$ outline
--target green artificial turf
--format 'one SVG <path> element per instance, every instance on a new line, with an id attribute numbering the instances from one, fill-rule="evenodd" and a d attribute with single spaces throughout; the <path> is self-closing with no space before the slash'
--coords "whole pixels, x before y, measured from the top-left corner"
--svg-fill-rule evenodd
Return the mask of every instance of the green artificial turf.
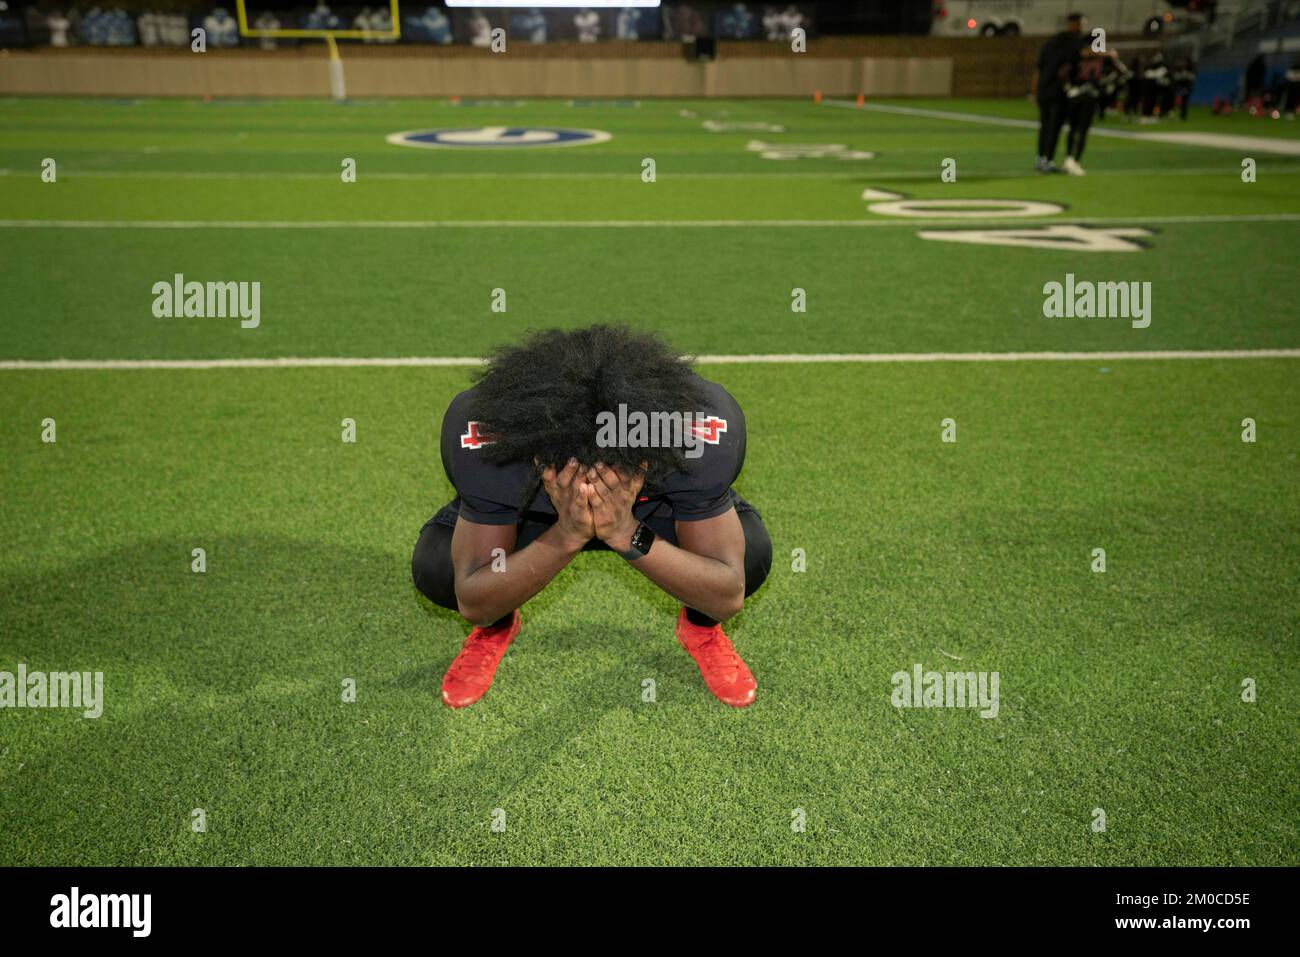
<path id="1" fill-rule="evenodd" d="M 663 330 L 684 348 L 698 353 L 1261 348 L 1295 346 L 1300 307 L 1292 295 L 1300 218 L 1300 158 L 1260 153 L 1257 183 L 1243 184 L 1236 152 L 1094 136 L 1085 179 L 1029 173 L 1030 130 L 782 101 L 644 103 L 640 108 L 575 108 L 537 100 L 514 107 L 455 107 L 443 102 L 283 103 L 114 102 L 6 100 L 0 108 L 0 210 L 17 222 L 370 222 L 366 229 L 3 229 L 10 318 L 0 329 L 0 355 L 26 359 L 346 355 L 477 355 L 538 325 L 575 326 L 602 317 Z M 872 214 L 860 194 L 870 186 L 915 198 L 1047 200 L 1066 208 L 1059 216 L 1001 221 L 1004 226 L 1034 227 L 1072 216 L 1150 231 L 1141 254 L 1085 254 L 920 240 L 918 230 L 981 224 Z M 420 150 L 389 145 L 383 136 L 395 130 L 496 123 L 596 126 L 616 133 L 610 143 L 546 151 Z M 1041 287 L 1070 271 L 1081 279 L 1152 281 L 1155 313 L 1150 328 L 1137 333 L 1121 324 L 1044 321 Z M 263 325 L 153 319 L 151 289 L 179 273 L 190 279 L 261 282 Z M 763 160 L 744 146 L 757 135 L 776 142 L 836 143 L 877 152 L 875 160 Z M 1240 116 L 1194 120 L 1193 128 L 1247 136 L 1276 123 Z M 705 132 L 703 121 L 775 124 L 786 133 Z M 1027 104 L 920 102 L 921 108 L 1015 110 L 1031 117 Z M 357 160 L 358 182 L 344 185 L 338 172 L 345 156 Z M 718 220 L 777 222 L 777 226 L 677 226 Z M 807 290 L 808 313 L 790 314 L 791 289 Z M 57 183 L 40 182 L 40 159 L 59 162 Z M 656 158 L 657 182 L 641 182 L 641 159 Z M 957 182 L 939 182 L 941 162 L 957 160 Z M 496 287 L 507 292 L 507 313 L 488 309 Z M 393 221 L 455 224 L 402 229 L 380 228 Z M 612 221 L 660 226 L 555 226 Z M 473 224 L 533 222 L 536 227 Z"/>
<path id="2" fill-rule="evenodd" d="M 0 864 L 1295 864 L 1300 861 L 1296 650 L 1300 538 L 1298 359 L 1205 359 L 994 363 L 705 365 L 745 407 L 750 443 L 739 490 L 759 507 L 775 542 L 772 575 L 728 630 L 759 680 L 758 703 L 742 712 L 717 703 L 673 637 L 674 603 L 613 555 L 583 555 L 524 610 L 524 628 L 485 699 L 461 713 L 442 707 L 435 689 L 467 626 L 414 591 L 408 561 L 419 525 L 452 495 L 435 444 L 442 410 L 471 374 L 459 367 L 0 371 L 0 669 L 103 671 L 104 716 L 29 709 L 0 710 Z M 908 225 L 185 229 L 0 227 L 6 289 L 0 360 L 350 356 L 474 356 L 531 328 L 614 319 L 661 331 L 684 349 L 704 354 L 1298 348 L 1293 255 L 1300 222 L 1286 220 L 1157 223 L 1140 253 L 1094 254 L 930 243 Z M 380 102 L 351 104 L 0 100 L 0 213 L 6 220 L 539 220 L 878 219 L 858 197 L 868 185 L 921 197 L 1053 199 L 1075 216 L 1121 219 L 1300 214 L 1296 159 L 1260 154 L 1260 182 L 1243 185 L 1235 153 L 1143 141 L 1095 140 L 1086 180 L 1022 175 L 1032 131 L 778 101 L 644 103 L 638 108 Z M 616 133 L 607 145 L 503 155 L 405 150 L 382 141 L 393 130 L 494 124 L 587 126 Z M 1071 271 L 1083 278 L 1153 282 L 1153 324 L 1043 318 L 1042 285 Z M 150 285 L 172 276 L 262 282 L 262 324 L 152 317 Z M 893 708 L 891 675 L 923 668 L 1000 673 L 1000 711 Z M 750 136 L 878 150 L 874 161 L 801 160 L 776 168 L 743 150 Z M 786 134 L 703 132 L 709 119 L 786 124 Z M 1266 121 L 1200 118 L 1193 129 L 1255 136 Z M 910 104 L 1024 117 L 1027 103 Z M 335 174 L 341 156 L 357 158 L 361 181 L 345 187 Z M 59 183 L 38 180 L 41 157 L 59 157 Z M 942 157 L 958 157 L 958 183 L 937 181 Z M 644 156 L 658 158 L 659 183 L 639 181 Z M 792 287 L 808 290 L 808 313 L 790 312 Z M 508 312 L 489 311 L 491 288 L 508 290 Z M 357 421 L 357 443 L 340 441 L 342 419 Z M 40 442 L 43 419 L 57 421 L 57 443 Z M 1258 442 L 1240 440 L 1245 417 L 1257 421 Z M 957 443 L 940 441 L 945 418 L 957 421 Z M 207 812 L 207 833 L 191 832 L 193 809 Z M 1107 571 L 1091 571 L 1093 548 L 1106 549 Z M 205 574 L 189 570 L 197 547 L 208 554 Z"/>

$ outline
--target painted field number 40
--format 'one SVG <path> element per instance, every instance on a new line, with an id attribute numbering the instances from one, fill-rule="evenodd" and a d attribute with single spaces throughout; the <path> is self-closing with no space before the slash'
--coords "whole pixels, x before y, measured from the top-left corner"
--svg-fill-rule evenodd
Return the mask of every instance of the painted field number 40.
<path id="1" fill-rule="evenodd" d="M 1009 228 L 941 229 L 922 230 L 916 235 L 925 240 L 1086 252 L 1135 252 L 1146 248 L 1141 240 L 1152 235 L 1151 231 L 1141 227 L 1091 228 L 1076 224 L 1057 224 L 1037 227 L 1019 226 Z M 960 199 L 909 200 L 900 194 L 869 188 L 862 193 L 862 200 L 869 202 L 868 211 L 874 214 L 918 219 L 979 220 L 1017 219 L 1053 215 L 1065 210 L 1055 203 L 1039 201 Z"/>
<path id="2" fill-rule="evenodd" d="M 1060 224 L 1033 228 L 970 230 L 935 230 L 918 232 L 918 236 L 928 240 L 1089 252 L 1134 252 L 1146 247 L 1138 240 L 1152 235 L 1151 231 L 1138 227 L 1127 227 L 1104 229 L 1090 228 L 1074 224 Z"/>

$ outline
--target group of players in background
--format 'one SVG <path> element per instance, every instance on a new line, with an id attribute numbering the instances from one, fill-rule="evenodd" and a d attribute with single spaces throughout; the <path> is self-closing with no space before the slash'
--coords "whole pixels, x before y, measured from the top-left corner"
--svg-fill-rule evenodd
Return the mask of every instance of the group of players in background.
<path id="1" fill-rule="evenodd" d="M 1176 111 L 1185 121 L 1191 92 L 1196 80 L 1196 64 L 1184 55 L 1168 64 L 1160 51 L 1145 57 L 1138 55 L 1131 66 L 1125 64 L 1114 50 L 1096 51 L 1091 36 L 1084 31 L 1086 20 L 1081 14 L 1070 14 L 1065 30 L 1048 39 L 1040 50 L 1036 65 L 1035 96 L 1040 112 L 1040 128 L 1035 168 L 1042 173 L 1064 172 L 1079 176 L 1086 175 L 1081 163 L 1091 122 L 1118 108 L 1120 98 L 1123 94 L 1125 115 L 1152 118 L 1172 116 Z M 1054 157 L 1061 131 L 1068 125 L 1066 157 L 1061 167 L 1055 166 Z"/>

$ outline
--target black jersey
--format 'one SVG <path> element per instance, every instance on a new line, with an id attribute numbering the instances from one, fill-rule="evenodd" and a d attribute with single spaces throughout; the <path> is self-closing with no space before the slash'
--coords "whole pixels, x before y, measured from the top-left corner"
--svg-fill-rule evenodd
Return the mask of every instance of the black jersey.
<path id="1" fill-rule="evenodd" d="M 1122 83 L 1128 82 L 1130 75 L 1128 68 L 1120 61 L 1105 60 L 1103 64 L 1103 68 L 1101 84 L 1103 92 L 1108 96 L 1112 96 Z"/>
<path id="2" fill-rule="evenodd" d="M 1080 97 L 1096 98 L 1101 95 L 1102 88 L 1103 65 L 1101 60 L 1096 58 L 1080 59 L 1076 66 L 1074 75 L 1066 86 L 1066 94 L 1069 99 L 1074 100 Z"/>
<path id="3" fill-rule="evenodd" d="M 1037 96 L 1042 101 L 1063 95 L 1066 83 L 1075 71 L 1082 49 L 1090 41 L 1076 32 L 1063 31 L 1047 39 L 1041 46 L 1036 63 L 1038 78 Z"/>
<path id="4" fill-rule="evenodd" d="M 702 520 L 723 514 L 740 500 L 731 487 L 743 467 L 746 445 L 746 429 L 743 413 L 733 397 L 721 385 L 700 378 L 705 406 L 696 410 L 692 432 L 698 442 L 700 457 L 687 459 L 687 467 L 643 489 L 634 513 L 641 516 L 652 511 L 678 521 Z M 496 464 L 486 460 L 482 451 L 491 441 L 470 417 L 474 394 L 472 388 L 455 396 L 443 418 L 441 437 L 442 465 L 458 496 L 458 514 L 478 524 L 513 524 L 519 519 L 523 498 L 533 483 L 536 471 L 531 463 Z M 555 520 L 556 513 L 544 489 L 539 489 L 524 511 L 541 520 Z"/>
<path id="5" fill-rule="evenodd" d="M 1145 80 L 1156 84 L 1162 87 L 1169 86 L 1172 82 L 1172 76 L 1168 67 L 1158 55 L 1148 66 L 1143 75 Z"/>

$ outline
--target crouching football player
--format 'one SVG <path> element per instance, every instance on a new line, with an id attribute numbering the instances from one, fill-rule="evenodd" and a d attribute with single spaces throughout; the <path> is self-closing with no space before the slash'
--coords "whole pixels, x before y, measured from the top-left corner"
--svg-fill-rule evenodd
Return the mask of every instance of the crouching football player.
<path id="1" fill-rule="evenodd" d="M 501 348 L 488 361 L 473 387 L 453 398 L 442 423 L 440 456 L 457 496 L 423 526 L 413 554 L 412 573 L 416 587 L 434 603 L 455 610 L 475 626 L 443 678 L 440 692 L 447 706 L 470 706 L 487 692 L 502 656 L 521 630 L 520 606 L 539 592 L 581 551 L 611 551 L 683 605 L 675 627 L 676 639 L 695 660 L 710 691 L 726 704 L 743 708 L 755 700 L 756 681 L 720 627 L 767 578 L 772 544 L 758 513 L 731 488 L 745 461 L 746 436 L 743 412 L 725 389 L 696 375 L 689 364 L 659 339 L 599 324 L 582 330 L 537 332 L 520 346 Z M 615 419 L 621 423 L 650 420 L 656 428 L 610 429 Z M 675 412 L 680 423 L 675 434 L 667 423 Z"/>

